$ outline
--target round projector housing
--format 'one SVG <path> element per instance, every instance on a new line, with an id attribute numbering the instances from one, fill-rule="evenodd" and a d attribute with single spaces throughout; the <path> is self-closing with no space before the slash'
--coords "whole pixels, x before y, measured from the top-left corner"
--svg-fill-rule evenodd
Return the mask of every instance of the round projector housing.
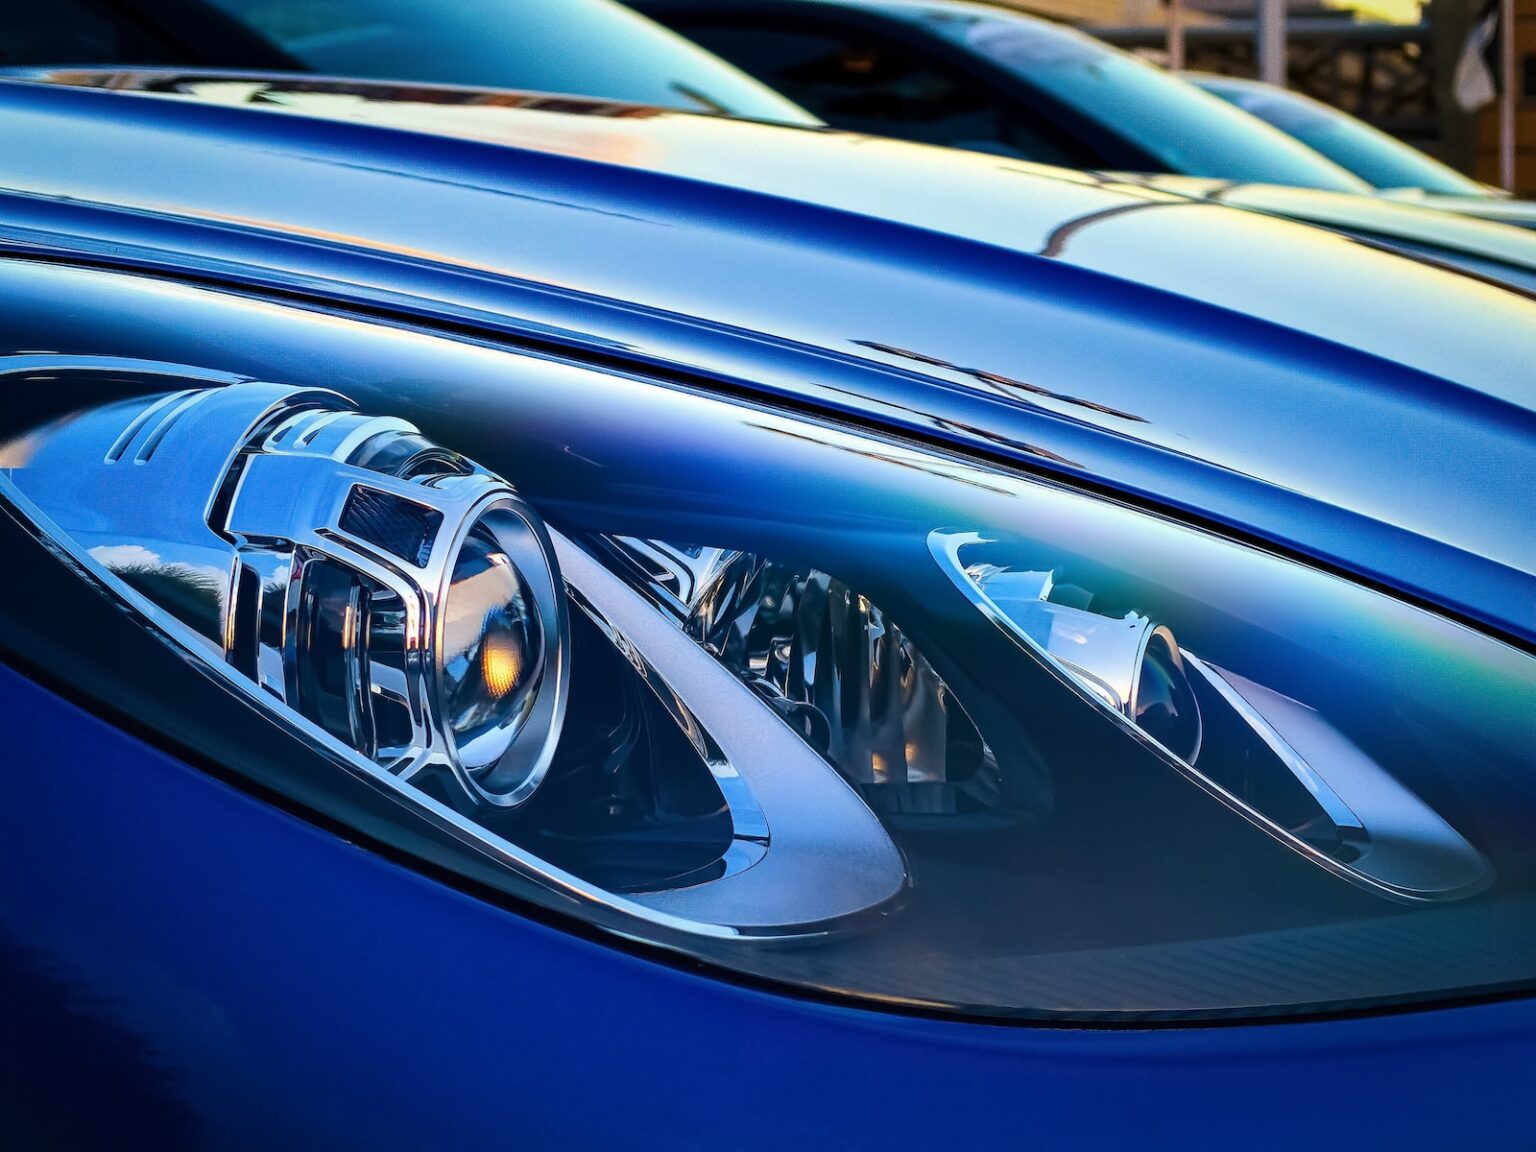
<path id="1" fill-rule="evenodd" d="M 282 704 L 403 779 L 412 779 L 463 811 L 519 806 L 539 787 L 553 757 L 567 704 L 569 647 L 566 596 L 551 542 L 540 519 L 507 482 L 426 439 L 407 421 L 358 414 L 344 398 L 326 391 L 246 381 L 106 405 L 53 430 L 52 451 L 68 450 L 78 482 L 51 502 L 50 511 L 99 561 L 161 611 L 189 626 L 226 661 Z"/>

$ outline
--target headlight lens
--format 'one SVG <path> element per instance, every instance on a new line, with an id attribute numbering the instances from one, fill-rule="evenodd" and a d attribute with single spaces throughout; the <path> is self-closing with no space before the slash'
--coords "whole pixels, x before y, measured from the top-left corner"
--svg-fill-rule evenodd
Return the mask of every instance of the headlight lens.
<path id="1" fill-rule="evenodd" d="M 500 542 L 481 526 L 473 529 L 455 560 L 443 606 L 441 645 L 437 658 L 440 663 L 447 724 L 457 755 L 470 771 L 490 769 L 505 754 L 514 733 L 531 709 L 544 671 L 545 624 L 539 618 L 531 590 Z"/>
<path id="2" fill-rule="evenodd" d="M 874 437 L 616 379 L 601 382 L 615 421 L 547 417 L 539 437 L 482 446 L 513 485 L 396 419 L 361 416 L 335 394 L 253 383 L 91 407 L 0 451 L 0 491 L 13 511 L 172 643 L 197 652 L 222 690 L 245 693 L 273 718 L 503 872 L 508 891 L 740 971 L 875 1000 L 1024 1016 L 1204 1015 L 1306 1010 L 1524 985 L 1536 972 L 1536 661 L 1516 649 L 1354 584 L 1132 509 Z M 737 459 L 774 462 L 732 493 L 712 483 Z M 644 453 L 619 429 L 625 409 L 648 426 Z"/>

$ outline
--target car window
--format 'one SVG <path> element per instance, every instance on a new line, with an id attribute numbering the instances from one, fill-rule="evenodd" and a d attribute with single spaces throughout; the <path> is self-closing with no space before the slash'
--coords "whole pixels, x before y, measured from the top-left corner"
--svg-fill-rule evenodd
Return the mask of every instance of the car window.
<path id="1" fill-rule="evenodd" d="M 796 123 L 814 122 L 801 109 L 671 32 L 608 0 L 207 0 L 214 6 L 313 71 L 338 76 L 523 89 L 571 94 Z"/>
<path id="2" fill-rule="evenodd" d="M 945 61 L 935 59 L 867 28 L 820 17 L 803 23 L 772 16 L 717 19 L 706 16 L 682 16 L 673 24 L 692 40 L 780 92 L 831 125 L 851 131 L 1018 156 L 1043 163 L 1080 164 L 1088 162 L 1080 152 L 1042 126 L 1025 124 L 1005 99 Z"/>
<path id="3" fill-rule="evenodd" d="M 1296 93 L 1245 84 L 1197 81 L 1202 87 L 1299 140 L 1381 189 L 1412 188 L 1438 194 L 1485 196 L 1482 186 L 1421 152 L 1358 119 Z"/>
<path id="4" fill-rule="evenodd" d="M 1351 193 L 1369 190 L 1363 181 L 1283 132 L 1149 63 L 1075 31 L 1032 18 L 905 6 L 890 10 L 1010 71 L 1026 84 L 1120 136 L 1173 173 L 1248 182 L 1303 186 Z"/>
<path id="5" fill-rule="evenodd" d="M 65 64 L 180 64 L 190 62 L 185 54 L 123 13 L 80 0 L 49 0 L 38 2 L 0 3 L 0 67 Z"/>

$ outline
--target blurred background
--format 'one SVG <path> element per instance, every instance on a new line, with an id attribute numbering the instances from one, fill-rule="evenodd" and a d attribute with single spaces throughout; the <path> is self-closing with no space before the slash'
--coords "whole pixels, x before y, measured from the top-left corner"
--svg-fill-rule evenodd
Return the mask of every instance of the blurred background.
<path id="1" fill-rule="evenodd" d="M 195 65 L 517 88 L 650 102 L 684 92 L 687 107 L 769 118 L 789 112 L 782 97 L 839 128 L 988 150 L 1089 170 L 1148 172 L 1350 191 L 1404 190 L 1447 195 L 1487 215 L 1489 192 L 1373 133 L 1376 128 L 1482 183 L 1526 196 L 1536 195 L 1536 0 L 991 0 L 989 8 L 947 0 L 901 5 L 873 0 L 626 0 L 763 83 L 755 96 L 679 51 L 681 45 L 607 0 L 0 0 L 0 69 L 33 66 Z M 1188 77 L 1227 105 L 1140 67 L 1053 25 L 1067 25 Z M 982 72 L 1011 71 L 1012 95 L 985 89 Z M 984 104 L 988 114 L 1013 119 L 1012 133 L 978 127 Z M 1053 139 L 1036 138 L 1031 124 L 1059 114 Z M 1519 224 L 1536 229 L 1536 206 L 1525 204 Z M 1232 104 L 1253 115 L 1233 119 Z"/>
<path id="2" fill-rule="evenodd" d="M 1536 0 L 1428 0 L 1181 0 L 1004 0 L 999 4 L 1072 24 L 1101 38 L 1177 68 L 1277 82 L 1343 110 L 1423 150 L 1483 182 L 1508 187 L 1522 195 L 1536 194 Z M 1512 156 L 1501 157 L 1501 114 L 1512 121 Z M 1503 29 L 1507 22 L 1514 28 L 1506 50 Z M 1266 32 L 1275 46 L 1265 60 Z M 1506 95 L 1505 69 L 1513 73 Z"/>

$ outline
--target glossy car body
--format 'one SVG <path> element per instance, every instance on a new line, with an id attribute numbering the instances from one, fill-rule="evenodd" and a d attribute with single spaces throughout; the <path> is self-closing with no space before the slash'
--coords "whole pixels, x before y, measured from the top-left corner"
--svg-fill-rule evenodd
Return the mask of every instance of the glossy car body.
<path id="1" fill-rule="evenodd" d="M 767 84 L 837 128 L 931 143 L 976 148 L 1061 166 L 1197 176 L 1243 182 L 1294 185 L 1344 192 L 1368 192 L 1366 183 L 1293 138 L 1230 106 L 1221 107 L 1162 69 L 1066 26 L 1012 11 L 953 0 L 647 0 L 636 6 Z"/>
<path id="2" fill-rule="evenodd" d="M 1392 198 L 1369 198 L 1314 189 L 1261 184 L 1245 184 L 1178 176 L 1151 176 L 1128 174 L 1119 178 L 1132 185 L 1317 225 L 1375 241 L 1399 251 L 1443 263 L 1529 292 L 1536 291 L 1536 248 L 1528 234 L 1450 206 L 1431 207 L 1431 203 L 1444 205 L 1443 199 L 1415 198 L 1399 203 Z M 1520 202 L 1490 199 L 1490 203 L 1516 205 Z"/>
<path id="3" fill-rule="evenodd" d="M 528 419 L 501 371 L 664 382 L 679 395 L 736 397 L 975 454 L 1305 558 L 1527 648 L 1536 640 L 1529 513 L 1535 450 L 1528 299 L 1305 228 L 1153 194 L 1132 194 L 982 156 L 961 158 L 813 131 L 752 127 L 597 103 L 541 112 L 534 97 L 465 104 L 451 136 L 405 130 L 452 100 L 445 90 L 337 91 L 367 124 L 283 113 L 280 83 L 270 111 L 39 85 L 0 84 L 12 145 L 0 197 L 5 354 L 34 365 L 4 401 L 12 421 L 60 404 L 40 363 L 103 356 L 128 376 L 154 362 L 346 388 L 508 468 L 499 440 Z M 38 660 L 56 634 L 108 622 L 22 611 L 49 557 L 17 548 L 5 572 L 0 700 L 16 774 L 1 836 L 6 982 L 16 1001 L 6 1102 L 23 1141 L 40 1131 L 67 1146 L 149 1134 L 159 1146 L 569 1147 L 1295 1146 L 1292 1125 L 1254 1122 L 1282 1102 L 1359 1145 L 1518 1141 L 1536 1014 L 1527 998 L 1305 1021 L 1176 1027 L 1030 1029 L 904 1014 L 725 977 L 550 920 L 234 786 L 224 769 L 252 752 L 217 716 L 189 717 L 205 752 L 165 746 L 162 728 L 192 674 L 169 660 L 114 705 L 97 694 L 142 654 L 129 644 L 74 668 Z M 593 402 L 583 417 L 606 442 L 656 435 L 649 485 L 636 484 L 636 506 L 687 488 L 689 462 L 717 477 L 720 500 L 773 476 L 689 441 L 688 422 Z M 92 1079 L 122 1110 L 77 1106 L 82 1052 Z M 553 388 L 528 392 L 551 412 L 574 401 Z"/>
<path id="4" fill-rule="evenodd" d="M 956 144 L 1079 167 L 1242 177 L 1244 184 L 1170 176 L 1156 177 L 1171 194 L 1222 201 L 1340 230 L 1530 290 L 1536 268 L 1530 244 L 1495 227 L 1468 226 L 1416 207 L 1376 207 L 1364 183 L 1283 134 L 1144 63 L 1068 29 L 1023 16 L 954 6 L 850 6 L 811 0 L 766 5 L 665 6 L 656 12 L 729 54 L 746 44 L 741 61 L 843 127 L 932 143 Z M 398 0 L 346 0 L 318 17 L 307 9 L 237 0 L 138 0 L 97 10 L 94 0 L 71 0 L 80 10 L 12 12 L 0 30 L 13 44 L 0 58 L 11 75 L 112 86 L 134 83 L 131 78 L 48 64 L 181 64 L 340 74 L 394 81 L 471 81 L 808 125 L 820 122 L 783 96 L 662 28 L 606 0 L 585 0 L 578 6 L 542 3 L 502 13 L 495 29 L 482 29 L 472 3 L 415 8 Z"/>
<path id="5" fill-rule="evenodd" d="M 1394 192 L 1395 203 L 1379 209 L 1373 184 L 1301 141 L 1253 115 L 1230 117 L 1177 77 L 1070 28 L 1018 13 L 949 0 L 649 0 L 639 7 L 777 89 L 837 128 L 986 151 L 1076 168 L 1136 173 L 1178 195 L 1219 197 L 1223 202 L 1337 229 L 1441 259 L 1529 288 L 1532 263 L 1524 243 L 1497 228 L 1460 230 L 1445 212 L 1477 216 L 1491 223 L 1520 224 L 1520 205 L 1491 196 L 1472 199 Z"/>
<path id="6" fill-rule="evenodd" d="M 1297 138 L 1380 189 L 1388 191 L 1409 202 L 1523 227 L 1536 227 L 1536 205 L 1511 198 L 1466 177 L 1400 141 L 1343 112 L 1292 90 L 1282 89 L 1257 81 L 1224 76 L 1189 73 L 1190 82 L 1227 100 Z"/>
<path id="7" fill-rule="evenodd" d="M 142 65 L 236 68 L 343 75 L 394 81 L 459 83 L 563 93 L 795 123 L 814 122 L 806 113 L 729 66 L 613 0 L 529 0 L 513 5 L 482 5 L 473 0 L 444 0 L 425 6 L 402 0 L 347 0 L 322 6 L 245 0 L 60 0 L 50 4 L 9 6 L 0 13 L 0 69 L 69 65 L 110 66 Z"/>

